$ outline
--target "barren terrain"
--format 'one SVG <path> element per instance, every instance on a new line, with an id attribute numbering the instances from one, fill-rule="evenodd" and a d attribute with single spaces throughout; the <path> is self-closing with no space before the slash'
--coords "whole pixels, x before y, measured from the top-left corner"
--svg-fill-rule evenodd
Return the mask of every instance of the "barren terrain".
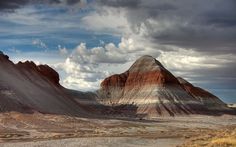
<path id="1" fill-rule="evenodd" d="M 218 116 L 209 116 L 197 115 L 178 117 L 159 117 L 152 120 L 126 119 L 122 118 L 118 119 L 92 119 L 72 117 L 61 115 L 47 115 L 38 113 L 30 114 L 23 114 L 15 112 L 5 113 L 0 114 L 0 145 L 4 147 L 11 147 L 16 146 L 20 147 L 31 146 L 39 147 L 40 146 L 47 147 L 51 146 L 60 147 L 65 146 L 69 147 L 80 146 L 126 146 L 130 147 L 135 146 L 175 146 L 184 144 L 185 146 L 190 144 L 198 138 L 215 132 L 225 130 L 225 128 L 230 128 L 229 131 L 236 127 L 236 117 L 228 115 Z M 209 140 L 205 139 L 205 144 Z"/>

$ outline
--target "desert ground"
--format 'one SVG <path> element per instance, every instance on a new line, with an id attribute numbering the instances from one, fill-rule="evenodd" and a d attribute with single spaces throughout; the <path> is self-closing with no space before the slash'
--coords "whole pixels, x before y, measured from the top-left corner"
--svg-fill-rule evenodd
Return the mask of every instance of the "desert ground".
<path id="1" fill-rule="evenodd" d="M 0 146 L 3 147 L 52 147 L 71 147 L 84 146 L 82 147 L 97 146 L 103 147 L 118 146 L 126 147 L 147 146 L 154 147 L 158 146 L 162 147 L 189 146 L 214 146 L 214 143 L 223 146 L 234 146 L 236 139 L 236 116 L 227 115 L 219 116 L 210 116 L 198 115 L 171 117 L 160 117 L 149 120 L 145 120 L 121 118 L 112 119 L 108 118 L 93 118 L 95 119 L 87 118 L 72 117 L 61 115 L 47 115 L 38 113 L 30 114 L 23 114 L 15 112 L 11 112 L 9 113 L 4 113 L 0 114 Z M 219 138 L 224 138 L 221 140 L 217 139 Z"/>

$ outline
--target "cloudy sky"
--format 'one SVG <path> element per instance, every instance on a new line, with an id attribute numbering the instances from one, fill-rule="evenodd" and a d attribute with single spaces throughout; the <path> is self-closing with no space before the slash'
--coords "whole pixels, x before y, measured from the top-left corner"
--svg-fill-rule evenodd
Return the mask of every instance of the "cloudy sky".
<path id="1" fill-rule="evenodd" d="M 9 55 L 14 62 L 21 60 L 32 60 L 39 64 L 48 64 L 58 71 L 61 76 L 61 84 L 66 87 L 85 91 L 98 89 L 101 81 L 104 77 L 127 70 L 134 60 L 143 55 L 151 55 L 156 58 L 175 75 L 183 77 L 196 85 L 207 89 L 227 102 L 236 102 L 236 10 L 236 0 L 123 0 L 0 0 L 0 50 Z"/>

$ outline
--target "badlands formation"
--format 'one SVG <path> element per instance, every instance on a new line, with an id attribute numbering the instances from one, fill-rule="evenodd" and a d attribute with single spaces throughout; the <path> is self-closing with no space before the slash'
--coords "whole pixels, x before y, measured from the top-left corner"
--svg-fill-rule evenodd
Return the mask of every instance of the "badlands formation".
<path id="1" fill-rule="evenodd" d="M 189 114 L 211 114 L 216 115 L 227 112 L 232 112 L 230 108 L 226 107 L 228 106 L 218 98 L 212 94 L 198 87 L 195 87 L 191 84 L 182 78 L 176 77 L 172 74 L 158 61 L 154 58 L 146 55 L 136 60 L 134 64 L 125 72 L 121 74 L 112 75 L 104 80 L 101 84 L 101 89 L 98 91 L 101 103 L 108 105 L 112 105 L 131 104 L 137 106 L 137 115 L 152 117 L 161 116 L 171 116 Z"/>
<path id="2" fill-rule="evenodd" d="M 77 116 L 81 116 L 87 114 L 81 107 L 80 109 L 79 103 L 76 102 L 67 95 L 64 88 L 59 84 L 59 74 L 47 65 L 41 65 L 37 66 L 32 62 L 27 61 L 23 63 L 21 61 L 17 64 L 12 63 L 7 56 L 0 52 L 0 112 L 4 112 L 15 111 L 25 113 L 41 112 L 41 113 L 73 115 Z"/>
<path id="3" fill-rule="evenodd" d="M 194 86 L 182 78 L 177 78 L 162 66 L 163 65 L 151 56 L 144 56 L 138 59 L 126 72 L 108 77 L 101 84 L 101 88 L 95 92 L 83 92 L 67 89 L 60 85 L 58 73 L 47 65 L 36 65 L 32 62 L 27 61 L 16 64 L 12 63 L 7 56 L 0 52 L 0 147 L 36 147 L 40 146 L 47 147 L 107 146 L 121 146 L 138 147 L 147 146 L 154 147 L 158 146 L 165 147 L 170 147 L 179 146 L 188 147 L 193 144 L 197 146 L 216 146 L 223 143 L 219 138 L 223 138 L 226 145 L 236 146 L 236 129 L 236 116 L 227 114 L 235 114 L 235 108 L 231 108 L 214 95 L 200 88 Z"/>
<path id="4" fill-rule="evenodd" d="M 161 63 L 151 56 L 142 56 L 125 72 L 121 74 L 113 75 L 105 79 L 101 84 L 101 88 L 95 92 L 83 92 L 67 89 L 60 85 L 58 73 L 47 65 L 36 65 L 32 62 L 27 61 L 15 64 L 10 61 L 8 56 L 1 53 L 0 58 L 0 111 L 3 112 L 16 111 L 26 113 L 38 112 L 48 114 L 60 114 L 74 116 L 98 116 L 107 115 L 114 116 L 119 115 L 137 117 L 135 116 L 147 118 L 161 116 L 170 116 L 192 114 L 206 114 L 219 115 L 225 113 L 236 113 L 218 98 L 212 94 L 200 88 L 194 86 L 182 78 L 177 78 L 166 69 Z"/>

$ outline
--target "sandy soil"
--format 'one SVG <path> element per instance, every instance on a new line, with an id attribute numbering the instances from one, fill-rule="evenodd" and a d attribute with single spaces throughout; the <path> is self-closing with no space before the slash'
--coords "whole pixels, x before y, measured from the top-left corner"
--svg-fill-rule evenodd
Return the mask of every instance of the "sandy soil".
<path id="1" fill-rule="evenodd" d="M 95 137 L 97 138 L 91 137 L 89 137 L 84 138 L 80 138 L 66 139 L 47 141 L 30 142 L 18 143 L 9 143 L 1 144 L 2 147 L 16 147 L 14 146 L 21 147 L 70 147 L 96 147 L 144 147 L 142 146 L 156 147 L 160 146 L 161 147 L 173 147 L 177 145 L 175 144 L 180 144 L 182 140 L 174 139 L 149 139 L 134 137 Z"/>
<path id="2" fill-rule="evenodd" d="M 152 120 L 118 119 L 95 119 L 79 118 L 55 115 L 45 115 L 37 113 L 33 114 L 22 114 L 13 112 L 9 113 L 0 114 L 0 147 L 13 147 L 17 146 L 22 147 L 32 146 L 43 147 L 59 147 L 64 146 L 68 147 L 81 146 L 122 146 L 126 147 L 143 146 L 152 146 L 171 147 L 183 144 L 186 141 L 194 137 L 202 136 L 204 134 L 227 127 L 235 128 L 236 124 L 236 116 L 225 115 L 220 117 L 212 116 L 207 116 L 197 115 L 185 117 L 162 117 Z"/>

